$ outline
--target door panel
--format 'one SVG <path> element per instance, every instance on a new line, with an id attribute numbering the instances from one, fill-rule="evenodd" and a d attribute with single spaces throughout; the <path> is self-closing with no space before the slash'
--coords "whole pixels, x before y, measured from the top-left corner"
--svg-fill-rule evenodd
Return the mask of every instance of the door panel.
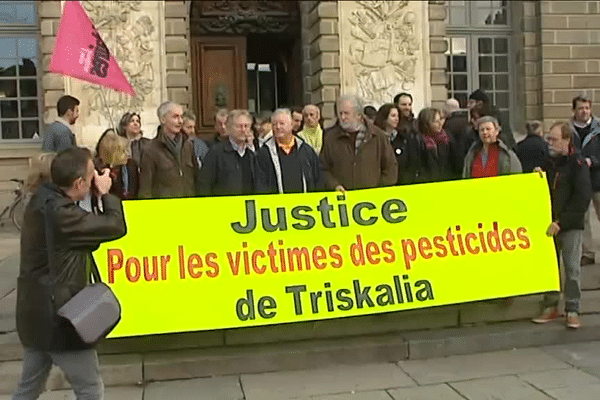
<path id="1" fill-rule="evenodd" d="M 195 110 L 198 118 L 197 125 L 200 132 L 204 136 L 214 133 L 214 113 L 221 108 L 234 109 L 247 108 L 246 48 L 246 39 L 242 37 L 201 37 L 193 39 L 192 45 L 192 60 L 194 93 L 193 98 Z"/>

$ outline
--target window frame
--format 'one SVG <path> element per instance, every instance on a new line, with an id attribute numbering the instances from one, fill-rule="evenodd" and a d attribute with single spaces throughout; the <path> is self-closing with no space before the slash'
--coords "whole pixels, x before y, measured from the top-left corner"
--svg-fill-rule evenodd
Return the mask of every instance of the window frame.
<path id="1" fill-rule="evenodd" d="M 0 38 L 13 38 L 17 40 L 23 38 L 31 38 L 36 40 L 36 54 L 34 58 L 37 61 L 35 78 L 30 80 L 35 80 L 37 92 L 35 98 L 37 102 L 37 119 L 34 117 L 21 117 L 21 101 L 33 100 L 34 96 L 21 96 L 20 89 L 21 76 L 18 71 L 14 77 L 17 85 L 17 95 L 14 99 L 17 103 L 17 117 L 8 119 L 11 121 L 17 121 L 19 125 L 19 138 L 15 139 L 6 139 L 2 137 L 2 128 L 0 124 L 0 144 L 5 145 L 13 144 L 18 145 L 33 144 L 37 145 L 42 142 L 42 133 L 44 129 L 43 117 L 42 74 L 42 61 L 40 48 L 41 44 L 39 6 L 39 1 L 10 1 L 9 3 L 16 5 L 23 4 L 33 4 L 35 15 L 35 20 L 33 24 L 0 23 Z M 34 121 L 36 119 L 38 123 L 38 138 L 23 138 L 22 125 L 22 121 Z M 15 56 L 17 70 L 21 62 L 21 58 Z"/>
<path id="2" fill-rule="evenodd" d="M 508 92 L 509 105 L 508 110 L 509 116 L 516 114 L 517 95 L 514 89 L 518 87 L 516 78 L 513 73 L 516 63 L 516 55 L 514 51 L 511 0 L 506 3 L 507 21 L 507 25 L 452 25 L 449 23 L 450 19 L 450 13 L 453 1 L 448 1 L 447 5 L 446 32 L 445 39 L 450 41 L 454 38 L 459 37 L 464 37 L 467 41 L 466 49 L 467 55 L 467 76 L 468 92 L 470 93 L 479 87 L 479 59 L 478 38 L 504 38 L 507 40 L 509 85 Z M 474 18 L 477 7 L 477 1 L 464 0 L 464 6 L 454 6 L 454 8 L 464 7 L 467 11 L 467 23 L 471 24 Z M 452 72 L 448 70 L 448 82 L 447 86 L 449 99 L 453 94 L 453 82 L 450 82 L 453 76 Z M 490 99 L 495 106 L 495 96 Z M 510 122 L 514 119 L 510 117 Z M 495 70 L 492 74 L 495 76 Z"/>

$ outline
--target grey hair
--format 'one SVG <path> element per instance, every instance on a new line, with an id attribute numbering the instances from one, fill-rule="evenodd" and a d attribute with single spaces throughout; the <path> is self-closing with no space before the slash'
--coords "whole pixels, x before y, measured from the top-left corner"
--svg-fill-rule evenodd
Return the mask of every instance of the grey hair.
<path id="1" fill-rule="evenodd" d="M 234 122 L 239 118 L 241 117 L 245 117 L 252 121 L 252 116 L 248 110 L 242 109 L 236 109 L 238 110 L 233 110 L 228 113 L 226 122 L 226 126 L 228 130 L 232 130 Z"/>
<path id="2" fill-rule="evenodd" d="M 277 116 L 281 114 L 283 114 L 287 116 L 289 116 L 290 119 L 292 119 L 292 113 L 290 109 L 286 108 L 278 108 L 273 112 L 271 116 L 271 120 Z"/>
<path id="3" fill-rule="evenodd" d="M 185 121 L 195 121 L 197 120 L 195 114 L 190 110 L 186 110 L 182 115 L 182 119 Z"/>
<path id="4" fill-rule="evenodd" d="M 535 121 L 528 121 L 526 124 L 526 129 L 527 135 L 534 135 L 543 136 L 543 126 L 541 122 L 537 120 L 533 120 Z"/>
<path id="5" fill-rule="evenodd" d="M 229 112 L 227 109 L 223 108 L 221 108 L 215 113 L 214 118 L 215 122 L 217 119 L 218 118 L 227 118 L 229 114 Z"/>
<path id="6" fill-rule="evenodd" d="M 349 102 L 351 103 L 353 108 L 356 112 L 359 115 L 363 115 L 364 103 L 362 99 L 356 95 L 347 94 L 342 96 L 338 99 L 336 104 L 338 112 L 339 112 L 341 103 Z"/>
<path id="7" fill-rule="evenodd" d="M 174 102 L 170 101 L 166 101 L 159 105 L 157 109 L 157 115 L 160 121 L 174 106 L 178 106 L 178 104 Z"/>
<path id="8" fill-rule="evenodd" d="M 477 128 L 479 131 L 479 127 L 482 125 L 480 124 L 492 122 L 497 130 L 498 129 L 500 128 L 500 123 L 499 125 L 498 119 L 492 116 L 483 116 L 477 120 Z"/>

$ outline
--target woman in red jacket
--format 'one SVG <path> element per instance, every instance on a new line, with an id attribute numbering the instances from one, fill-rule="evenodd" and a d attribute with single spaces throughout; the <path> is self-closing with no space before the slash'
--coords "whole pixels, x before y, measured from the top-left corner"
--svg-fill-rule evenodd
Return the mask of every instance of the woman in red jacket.
<path id="1" fill-rule="evenodd" d="M 479 140 L 475 141 L 469 150 L 465 158 L 463 173 L 463 178 L 475 178 L 490 177 L 509 174 L 520 173 L 522 172 L 521 164 L 516 154 L 505 145 L 499 138 L 500 129 L 498 121 L 495 117 L 489 116 L 485 116 L 478 119 L 476 127 L 479 133 Z"/>

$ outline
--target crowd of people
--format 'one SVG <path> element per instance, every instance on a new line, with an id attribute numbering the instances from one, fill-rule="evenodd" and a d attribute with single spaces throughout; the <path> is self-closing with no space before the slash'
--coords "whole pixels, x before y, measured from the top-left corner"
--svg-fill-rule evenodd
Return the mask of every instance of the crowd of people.
<path id="1" fill-rule="evenodd" d="M 565 274 L 564 291 L 567 328 L 579 328 L 581 265 L 595 262 L 591 248 L 590 201 L 600 220 L 600 123 L 591 114 L 592 101 L 580 95 L 572 100 L 573 119 L 554 123 L 546 133 L 538 120 L 527 123 L 527 137 L 516 145 L 508 124 L 497 113 L 484 92 L 478 89 L 469 96 L 468 111 L 461 110 L 457 101 L 449 98 L 443 109 L 427 107 L 414 116 L 412 94 L 401 93 L 382 107 L 365 106 L 357 96 L 343 95 L 336 101 L 337 122 L 324 130 L 318 105 L 278 109 L 256 117 L 246 110 L 218 110 L 214 117 L 215 136 L 206 141 L 199 137 L 194 113 L 173 102 L 166 101 L 156 109 L 160 124 L 153 140 L 143 136 L 140 114 L 128 111 L 115 129 L 107 129 L 99 138 L 94 152 L 78 147 L 71 127 L 79 117 L 79 99 L 65 95 L 57 101 L 58 119 L 44 132 L 43 151 L 27 187 L 34 192 L 25 211 L 21 245 L 21 263 L 17 293 L 17 330 L 24 347 L 23 376 L 13 399 L 38 398 L 53 362 L 63 368 L 78 397 L 102 398 L 102 387 L 96 352 L 78 338 L 73 329 L 48 311 L 48 304 L 57 301 L 53 294 L 48 299 L 42 277 L 60 276 L 55 284 L 71 288 L 59 299 L 63 304 L 89 283 L 94 251 L 100 243 L 124 236 L 127 230 L 120 200 L 338 191 L 495 176 L 545 170 L 551 196 L 552 220 L 545 234 L 554 237 L 558 254 L 562 257 Z M 544 296 L 542 313 L 532 320 L 538 323 L 550 322 L 560 317 L 557 292 Z M 50 271 L 52 257 L 62 260 L 59 271 Z M 48 248 L 49 238 L 54 236 L 55 249 Z M 41 243 L 46 243 L 45 250 L 39 251 Z"/>
<path id="2" fill-rule="evenodd" d="M 579 266 L 595 262 L 591 244 L 592 238 L 588 210 L 591 199 L 600 220 L 600 123 L 592 116 L 590 99 L 580 96 L 573 99 L 573 120 L 554 124 L 546 134 L 540 121 L 526 123 L 527 136 L 517 144 L 508 123 L 502 119 L 484 91 L 476 90 L 469 96 L 467 110 L 461 110 L 457 100 L 449 98 L 443 109 L 425 107 L 415 117 L 411 93 L 400 93 L 390 102 L 376 109 L 352 95 L 341 96 L 336 103 L 337 121 L 324 129 L 319 107 L 311 103 L 301 107 L 282 108 L 255 116 L 246 110 L 218 110 L 214 116 L 214 136 L 206 141 L 199 137 L 194 113 L 173 102 L 165 102 L 158 107 L 157 114 L 160 124 L 153 140 L 142 134 L 140 115 L 134 112 L 124 114 L 116 130 L 107 129 L 98 140 L 94 161 L 97 171 L 108 169 L 113 182 L 111 193 L 122 199 L 138 199 L 337 191 L 498 176 L 546 170 L 553 201 L 553 222 L 547 233 L 556 237 L 557 249 L 562 252 L 566 270 L 567 326 L 579 327 Z M 43 148 L 51 153 L 77 145 L 70 127 L 79 116 L 78 99 L 64 95 L 57 103 L 59 118 L 45 132 Z M 560 313 L 550 301 L 537 322 L 544 322 L 557 318 Z M 96 210 L 98 196 L 91 196 L 89 209 Z"/>

